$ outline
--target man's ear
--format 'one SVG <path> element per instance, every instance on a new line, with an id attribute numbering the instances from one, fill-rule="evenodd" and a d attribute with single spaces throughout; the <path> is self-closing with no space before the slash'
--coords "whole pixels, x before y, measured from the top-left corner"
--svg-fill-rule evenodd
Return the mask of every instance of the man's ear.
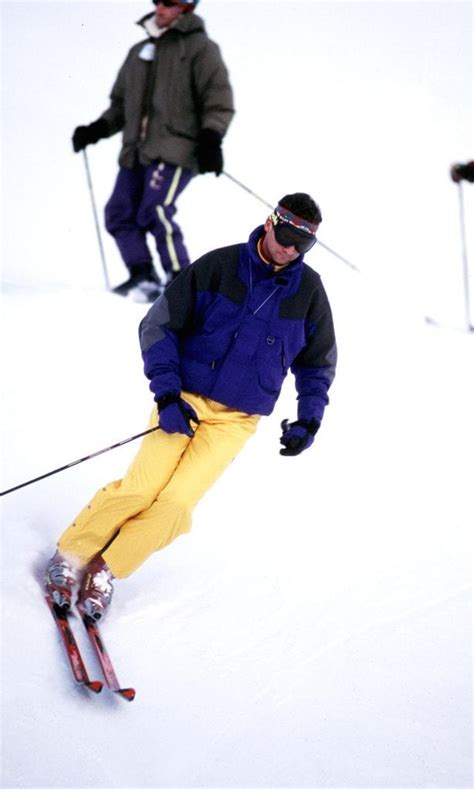
<path id="1" fill-rule="evenodd" d="M 265 222 L 264 227 L 264 228 L 266 232 L 269 232 L 273 225 L 272 221 L 271 220 L 269 216 Z"/>

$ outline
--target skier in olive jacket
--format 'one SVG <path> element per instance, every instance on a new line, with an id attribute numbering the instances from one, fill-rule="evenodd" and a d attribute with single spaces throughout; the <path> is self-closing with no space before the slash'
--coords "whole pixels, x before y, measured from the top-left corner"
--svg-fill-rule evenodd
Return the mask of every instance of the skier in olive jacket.
<path id="1" fill-rule="evenodd" d="M 271 414 L 289 369 L 294 375 L 298 401 L 296 421 L 282 423 L 281 455 L 294 456 L 309 448 L 321 423 L 336 365 L 336 345 L 330 306 L 319 275 L 303 262 L 303 256 L 314 244 L 322 213 L 309 195 L 298 193 L 284 196 L 264 225 L 254 229 L 247 242 L 209 252 L 181 273 L 151 308 L 140 325 L 140 339 L 145 371 L 157 405 L 152 412 L 150 427 L 161 428 L 147 435 L 125 477 L 102 488 L 59 539 L 58 550 L 49 563 L 45 583 L 56 604 L 69 608 L 76 581 L 83 575 L 78 601 L 80 609 L 93 618 L 100 618 L 111 601 L 113 577 L 126 578 L 151 555 L 191 528 L 192 510 L 254 432 L 260 416 Z"/>
<path id="2" fill-rule="evenodd" d="M 234 113 L 232 92 L 227 72 L 218 47 L 206 34 L 203 20 L 192 11 L 200 0 L 167 0 L 156 3 L 156 11 L 146 15 L 138 22 L 146 31 L 149 37 L 131 48 L 112 89 L 110 106 L 93 124 L 77 127 L 72 138 L 75 152 L 122 130 L 122 146 L 119 158 L 120 169 L 113 193 L 105 209 L 106 228 L 114 238 L 130 275 L 128 280 L 113 290 L 120 295 L 131 295 L 137 300 L 154 301 L 160 291 L 160 285 L 146 240 L 147 232 L 153 235 L 162 266 L 169 280 L 190 264 L 180 227 L 175 221 L 176 201 L 195 173 L 215 172 L 219 176 L 223 167 L 222 141 Z"/>

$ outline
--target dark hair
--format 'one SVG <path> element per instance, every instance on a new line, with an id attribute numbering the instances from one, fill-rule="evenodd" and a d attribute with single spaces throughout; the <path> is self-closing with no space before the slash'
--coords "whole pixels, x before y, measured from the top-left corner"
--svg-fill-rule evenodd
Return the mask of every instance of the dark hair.
<path id="1" fill-rule="evenodd" d="M 283 196 L 279 201 L 279 205 L 286 208 L 299 217 L 315 224 L 319 224 L 322 220 L 322 215 L 319 207 L 313 199 L 307 193 L 296 193 Z"/>

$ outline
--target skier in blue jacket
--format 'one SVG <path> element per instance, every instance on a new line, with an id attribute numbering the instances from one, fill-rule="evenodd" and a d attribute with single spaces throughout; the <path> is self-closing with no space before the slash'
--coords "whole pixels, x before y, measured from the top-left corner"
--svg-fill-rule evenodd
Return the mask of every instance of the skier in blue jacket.
<path id="1" fill-rule="evenodd" d="M 297 420 L 282 423 L 280 455 L 294 456 L 309 448 L 321 423 L 336 365 L 336 345 L 330 306 L 319 275 L 304 262 L 303 256 L 316 242 L 316 232 L 321 220 L 320 209 L 308 194 L 298 193 L 284 196 L 264 224 L 253 231 L 247 242 L 211 251 L 180 273 L 151 308 L 140 324 L 140 340 L 145 369 L 157 406 L 153 410 L 149 426 L 162 428 L 147 435 L 125 477 L 100 489 L 58 541 L 57 551 L 47 567 L 46 584 L 56 603 L 68 609 L 75 585 L 82 579 L 78 599 L 79 609 L 98 620 L 111 602 L 113 578 L 126 578 L 151 555 L 191 528 L 191 511 L 255 431 L 260 416 L 271 414 L 288 371 L 293 372 L 297 396 Z"/>

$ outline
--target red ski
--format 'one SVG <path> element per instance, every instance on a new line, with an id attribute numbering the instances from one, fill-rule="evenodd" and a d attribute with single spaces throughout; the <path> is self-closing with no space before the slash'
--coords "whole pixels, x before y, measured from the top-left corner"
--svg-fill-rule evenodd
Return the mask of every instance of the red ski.
<path id="1" fill-rule="evenodd" d="M 96 621 L 84 613 L 78 608 L 82 620 L 101 667 L 106 683 L 109 689 L 118 694 L 127 701 L 131 701 L 135 698 L 136 692 L 134 688 L 122 688 L 117 678 L 109 655 L 101 635 Z"/>
<path id="2" fill-rule="evenodd" d="M 89 677 L 77 643 L 69 622 L 67 612 L 56 604 L 47 592 L 45 598 L 62 639 L 72 672 L 74 678 L 77 683 L 84 686 L 94 693 L 100 693 L 103 687 L 103 683 L 99 681 L 91 681 Z"/>

